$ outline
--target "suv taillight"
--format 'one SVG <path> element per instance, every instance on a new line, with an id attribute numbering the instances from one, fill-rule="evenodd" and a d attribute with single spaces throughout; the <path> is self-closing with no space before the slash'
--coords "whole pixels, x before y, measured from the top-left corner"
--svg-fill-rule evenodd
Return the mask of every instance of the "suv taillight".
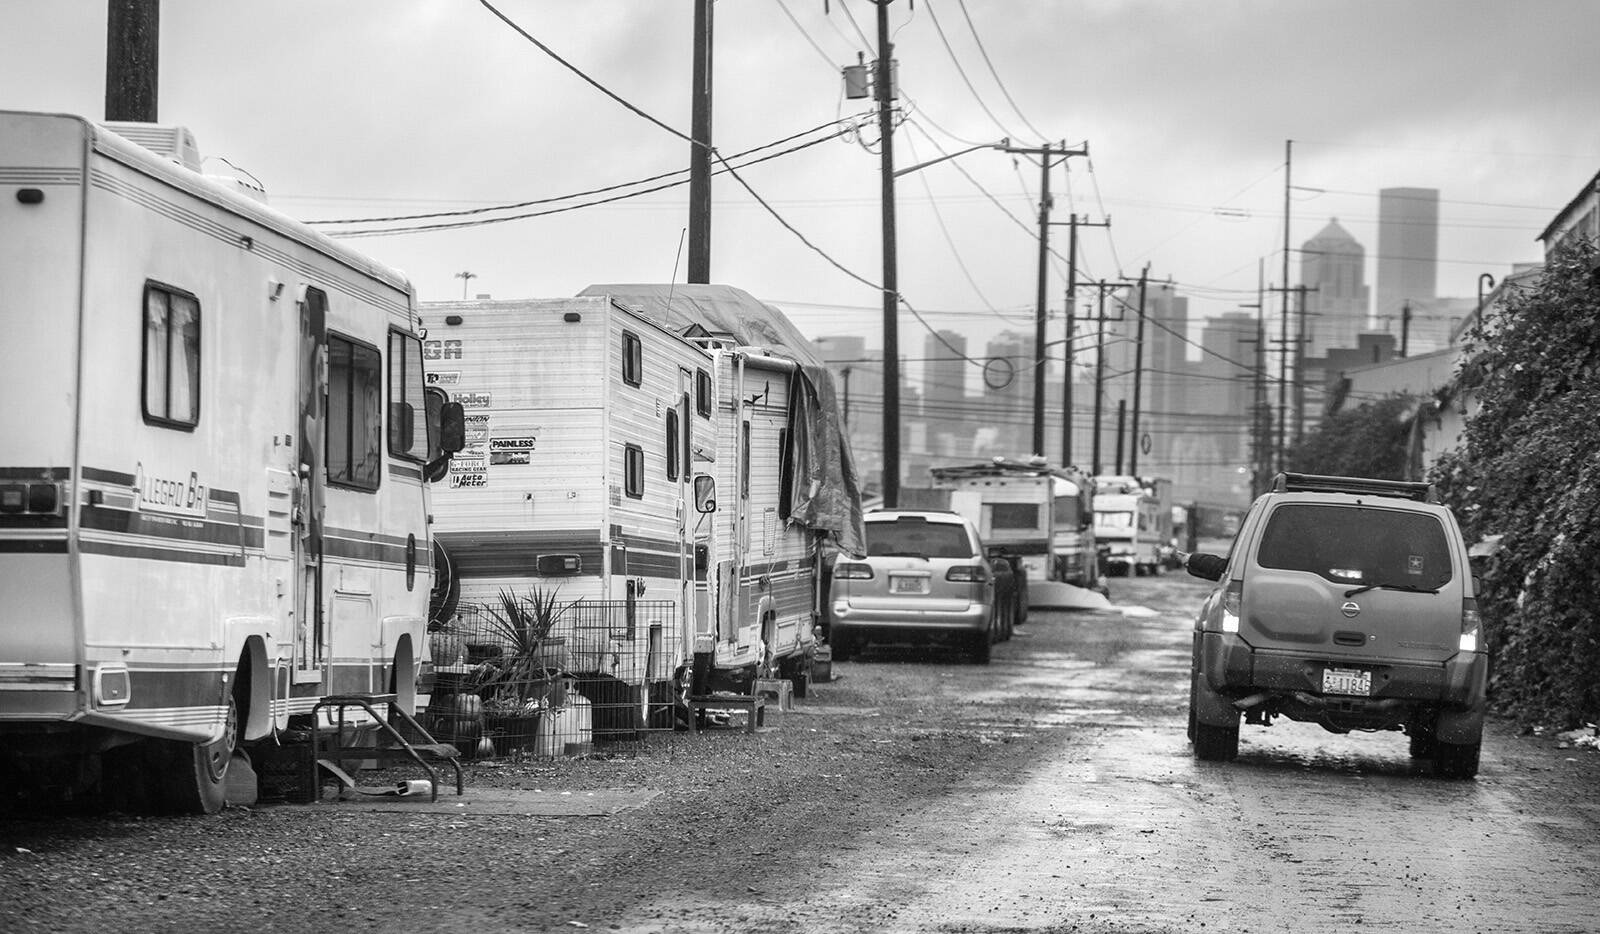
<path id="1" fill-rule="evenodd" d="M 874 577 L 872 569 L 869 565 L 863 563 L 841 562 L 834 567 L 833 576 L 834 580 L 868 580 Z"/>
<path id="2" fill-rule="evenodd" d="M 960 565 L 949 568 L 945 577 L 948 581 L 981 583 L 988 580 L 988 570 L 982 566 L 976 565 Z"/>
<path id="3" fill-rule="evenodd" d="M 1242 597 L 1242 581 L 1235 580 L 1230 582 L 1224 592 L 1222 600 L 1221 631 L 1229 633 L 1235 633 L 1239 631 Z"/>
<path id="4" fill-rule="evenodd" d="M 1463 599 L 1460 636 L 1459 641 L 1459 651 L 1478 651 L 1481 626 L 1481 617 L 1474 597 L 1467 597 Z"/>

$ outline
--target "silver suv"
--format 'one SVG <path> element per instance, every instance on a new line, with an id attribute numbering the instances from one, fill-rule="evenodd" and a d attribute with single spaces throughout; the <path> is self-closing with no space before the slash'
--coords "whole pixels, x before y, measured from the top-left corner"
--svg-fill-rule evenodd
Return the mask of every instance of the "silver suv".
<path id="1" fill-rule="evenodd" d="M 997 634 L 996 583 L 974 523 L 957 513 L 919 510 L 881 510 L 864 515 L 867 550 L 865 559 L 838 558 L 832 571 L 830 643 L 835 660 L 846 660 L 866 642 L 904 642 L 941 641 L 963 648 L 975 663 L 988 664 Z"/>
<path id="2" fill-rule="evenodd" d="M 1487 663 L 1466 546 L 1452 514 L 1428 484 L 1287 473 L 1250 506 L 1228 556 L 1193 553 L 1185 563 L 1190 574 L 1218 583 L 1197 615 L 1193 641 L 1189 734 L 1197 758 L 1226 762 L 1237 755 L 1241 719 L 1267 726 L 1276 715 L 1320 725 L 1329 731 L 1402 730 L 1409 735 L 1411 756 L 1430 760 L 1436 776 L 1470 778 L 1477 772 L 1485 710 Z"/>

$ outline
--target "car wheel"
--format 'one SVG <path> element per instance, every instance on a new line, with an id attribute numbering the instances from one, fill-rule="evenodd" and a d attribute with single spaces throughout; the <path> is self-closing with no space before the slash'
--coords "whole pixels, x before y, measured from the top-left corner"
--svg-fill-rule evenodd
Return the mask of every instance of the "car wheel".
<path id="1" fill-rule="evenodd" d="M 1239 740 L 1239 726 L 1237 722 L 1227 727 L 1211 726 L 1196 720 L 1194 724 L 1194 756 L 1200 760 L 1224 762 L 1233 760 L 1237 756 Z"/>
<path id="2" fill-rule="evenodd" d="M 1478 771 L 1481 747 L 1481 742 L 1462 744 L 1436 742 L 1433 754 L 1433 768 L 1435 777 L 1447 778 L 1472 779 Z"/>
<path id="3" fill-rule="evenodd" d="M 969 650 L 969 658 L 974 664 L 983 665 L 989 665 L 992 655 L 993 635 L 992 628 L 974 635 Z"/>
<path id="4" fill-rule="evenodd" d="M 857 650 L 849 637 L 839 634 L 834 634 L 832 638 L 832 657 L 834 661 L 848 661 Z"/>

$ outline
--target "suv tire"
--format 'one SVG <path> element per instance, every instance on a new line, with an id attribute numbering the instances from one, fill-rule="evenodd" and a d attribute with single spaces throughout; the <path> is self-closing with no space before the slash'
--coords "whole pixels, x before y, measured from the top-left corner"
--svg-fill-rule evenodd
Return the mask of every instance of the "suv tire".
<path id="1" fill-rule="evenodd" d="M 1237 756 L 1239 743 L 1239 726 L 1237 721 L 1230 727 L 1211 726 L 1197 720 L 1194 724 L 1194 753 L 1196 758 L 1206 761 L 1224 762 L 1233 760 Z"/>
<path id="2" fill-rule="evenodd" d="M 1434 776 L 1443 778 L 1471 779 L 1477 774 L 1482 743 L 1460 744 L 1437 742 L 1434 749 L 1433 760 Z"/>

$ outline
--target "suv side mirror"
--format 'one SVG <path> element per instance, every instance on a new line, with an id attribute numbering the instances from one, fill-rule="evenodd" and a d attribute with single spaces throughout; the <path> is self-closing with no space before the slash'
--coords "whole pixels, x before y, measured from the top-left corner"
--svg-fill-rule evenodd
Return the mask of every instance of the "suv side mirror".
<path id="1" fill-rule="evenodd" d="M 693 484 L 693 496 L 695 509 L 699 513 L 704 514 L 713 513 L 717 509 L 716 496 L 716 485 L 713 477 L 706 474 L 699 474 L 694 477 Z"/>
<path id="2" fill-rule="evenodd" d="M 1185 568 L 1190 575 L 1215 582 L 1221 579 L 1226 569 L 1227 559 L 1221 556 L 1204 553 L 1189 554 L 1185 563 Z"/>

